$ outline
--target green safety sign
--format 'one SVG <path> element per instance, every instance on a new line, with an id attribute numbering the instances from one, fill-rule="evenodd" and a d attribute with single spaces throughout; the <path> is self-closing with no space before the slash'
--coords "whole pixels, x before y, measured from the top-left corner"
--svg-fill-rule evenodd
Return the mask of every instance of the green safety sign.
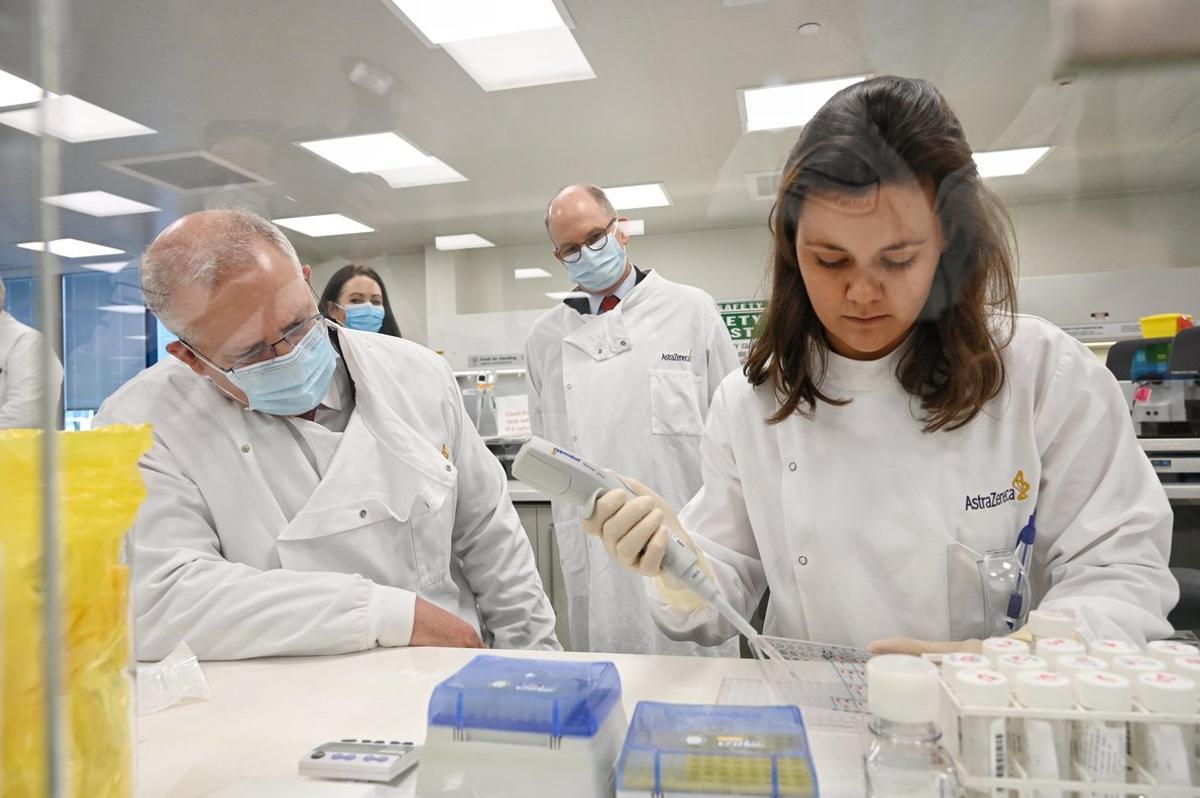
<path id="1" fill-rule="evenodd" d="M 718 308 L 726 327 L 738 353 L 740 360 L 744 363 L 748 353 L 751 341 L 754 337 L 766 304 L 764 300 L 731 300 L 718 302 Z"/>

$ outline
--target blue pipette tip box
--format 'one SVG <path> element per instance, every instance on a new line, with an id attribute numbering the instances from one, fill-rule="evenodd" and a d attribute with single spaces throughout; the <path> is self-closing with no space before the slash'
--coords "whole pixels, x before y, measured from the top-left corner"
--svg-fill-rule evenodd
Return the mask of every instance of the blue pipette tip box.
<path id="1" fill-rule="evenodd" d="M 778 798 L 814 798 L 820 794 L 801 712 L 794 706 L 689 705 L 645 702 L 637 704 L 617 767 L 617 796 L 675 796 L 696 795 L 771 796 Z"/>
<path id="2" fill-rule="evenodd" d="M 615 665 L 610 662 L 565 662 L 480 655 L 435 688 L 429 704 L 428 722 L 431 727 L 545 734 L 551 737 L 594 737 L 620 698 L 622 685 Z"/>

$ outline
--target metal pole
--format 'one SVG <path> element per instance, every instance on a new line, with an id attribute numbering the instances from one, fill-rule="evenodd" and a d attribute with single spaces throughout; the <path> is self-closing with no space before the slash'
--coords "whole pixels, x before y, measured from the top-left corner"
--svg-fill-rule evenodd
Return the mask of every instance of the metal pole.
<path id="1" fill-rule="evenodd" d="M 55 351 L 61 347 L 61 266 L 58 258 L 49 251 L 48 243 L 58 237 L 58 216 L 55 206 L 38 201 L 42 241 L 47 242 L 40 258 L 40 273 L 34 281 L 43 331 L 40 375 L 44 400 L 41 410 L 41 460 L 42 560 L 44 648 L 44 700 L 47 797 L 64 798 L 68 787 L 66 775 L 67 738 L 64 705 L 63 633 L 59 501 L 57 428 L 59 385 L 51 384 L 48 376 L 56 370 Z M 61 24 L 64 19 L 62 0 L 40 0 L 36 5 L 41 84 L 46 92 L 62 93 L 59 58 L 61 52 Z M 53 196 L 59 193 L 59 145 L 53 137 L 43 134 L 40 139 L 40 196 Z M 45 102 L 38 105 L 39 124 L 45 119 Z"/>

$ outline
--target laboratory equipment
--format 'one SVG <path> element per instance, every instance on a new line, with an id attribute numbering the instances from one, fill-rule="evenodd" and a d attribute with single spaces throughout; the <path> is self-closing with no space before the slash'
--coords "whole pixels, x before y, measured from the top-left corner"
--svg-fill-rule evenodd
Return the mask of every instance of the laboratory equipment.
<path id="1" fill-rule="evenodd" d="M 884 655 L 872 659 L 867 666 L 869 706 L 872 718 L 869 727 L 869 739 L 863 758 L 867 798 L 889 798 L 900 795 L 915 798 L 952 798 L 957 795 L 957 780 L 953 764 L 941 744 L 942 733 L 937 724 L 939 682 L 937 670 L 929 661 L 916 657 L 901 655 Z"/>
<path id="2" fill-rule="evenodd" d="M 1065 796 L 1093 796 L 1196 797 L 1196 788 L 1167 784 L 1151 772 L 1146 757 L 1127 756 L 1130 744 L 1154 735 L 1151 727 L 1170 726 L 1194 731 L 1200 728 L 1200 711 L 1194 699 L 1177 695 L 1169 711 L 1154 712 L 1169 709 L 1165 698 L 1154 707 L 1140 698 L 1134 704 L 1129 680 L 1109 671 L 1105 662 L 1094 657 L 1071 655 L 1058 658 L 1059 674 L 1020 670 L 1016 676 L 1016 701 L 1004 706 L 987 707 L 963 702 L 955 688 L 963 672 L 941 672 L 941 724 L 948 753 L 955 766 L 961 786 L 971 793 L 1058 798 Z M 1008 770 L 1006 778 L 995 778 L 990 762 L 966 754 L 977 745 L 977 729 L 984 728 L 983 739 L 990 739 L 996 719 L 1006 719 Z M 1162 671 L 1138 677 L 1142 679 L 1164 679 L 1172 676 Z"/>
<path id="3" fill-rule="evenodd" d="M 1006 718 L 998 716 L 979 716 L 964 719 L 962 730 L 963 758 L 972 772 L 985 773 L 990 778 L 1004 778 L 1007 774 L 1007 762 L 1008 758 Z M 991 670 L 966 670 L 955 673 L 953 689 L 964 706 L 975 707 L 1007 707 L 1009 703 L 1009 680 L 1002 672 Z M 989 795 L 989 790 L 968 790 L 968 795 Z"/>
<path id="4" fill-rule="evenodd" d="M 574 798 L 607 798 L 612 795 L 613 769 L 626 728 L 619 674 L 611 662 L 551 661 L 483 655 L 477 657 L 434 689 L 428 708 L 428 729 L 419 773 L 418 794 L 426 798 L 449 796 L 504 798 L 569 794 Z"/>
<path id="5" fill-rule="evenodd" d="M 1146 655 L 1160 660 L 1170 668 L 1176 658 L 1183 657 L 1195 657 L 1200 656 L 1200 648 L 1191 644 L 1173 640 L 1159 640 L 1148 643 L 1145 651 Z"/>
<path id="6" fill-rule="evenodd" d="M 804 709 L 806 723 L 809 728 L 823 727 L 860 730 L 868 717 L 866 668 L 870 655 L 864 650 L 785 638 L 758 635 L 750 641 L 750 647 L 771 690 L 779 703 L 795 705 Z"/>
<path id="7" fill-rule="evenodd" d="M 1034 609 L 1029 612 L 1028 616 L 1027 627 L 1035 641 L 1035 650 L 1038 643 L 1045 639 L 1074 639 L 1076 633 L 1074 620 L 1069 616 L 1061 612 L 1045 609 Z"/>
<path id="8" fill-rule="evenodd" d="M 1020 654 L 1027 655 L 1031 652 L 1029 645 L 1023 641 L 1015 638 L 1001 637 L 997 638 L 989 638 L 982 641 L 981 648 L 982 655 L 986 657 L 994 664 L 1000 657 L 1012 654 Z"/>
<path id="9" fill-rule="evenodd" d="M 1115 657 L 1140 655 L 1140 648 L 1128 641 L 1111 639 L 1098 639 L 1090 642 L 1088 646 L 1089 655 L 1104 660 L 1111 670 L 1112 662 Z"/>
<path id="10" fill-rule="evenodd" d="M 420 759 L 421 748 L 411 742 L 348 738 L 321 744 L 308 752 L 299 762 L 299 774 L 310 778 L 360 781 L 389 782 L 417 765 Z"/>
<path id="11" fill-rule="evenodd" d="M 610 490 L 625 490 L 631 497 L 636 493 L 617 476 L 554 444 L 534 436 L 521 449 L 514 460 L 512 469 L 514 477 L 558 500 L 580 505 L 583 518 L 591 517 L 597 499 Z M 678 538 L 671 535 L 662 562 L 662 569 L 710 604 L 743 635 L 750 639 L 757 637 L 757 632 L 720 594 L 714 581 L 708 578 L 700 564 L 699 555 Z"/>
<path id="12" fill-rule="evenodd" d="M 1074 639 L 1066 638 L 1052 638 L 1042 638 L 1035 641 L 1034 653 L 1053 664 L 1059 656 L 1076 655 L 1086 655 L 1087 650 L 1084 644 Z"/>
<path id="13" fill-rule="evenodd" d="M 1136 724 L 1132 730 L 1131 752 L 1136 761 L 1159 783 L 1174 785 L 1200 785 L 1200 753 L 1196 727 L 1185 724 L 1150 724 Z M 1149 713 L 1173 713 L 1184 707 L 1196 708 L 1200 695 L 1196 682 L 1184 677 L 1163 672 L 1140 674 L 1134 681 L 1136 700 Z"/>
<path id="14" fill-rule="evenodd" d="M 774 798 L 815 798 L 818 794 L 817 776 L 809 750 L 804 721 L 798 708 L 789 706 L 714 706 L 640 702 L 636 707 L 618 764 L 616 788 L 618 798 L 671 798 L 675 796 L 770 796 Z"/>

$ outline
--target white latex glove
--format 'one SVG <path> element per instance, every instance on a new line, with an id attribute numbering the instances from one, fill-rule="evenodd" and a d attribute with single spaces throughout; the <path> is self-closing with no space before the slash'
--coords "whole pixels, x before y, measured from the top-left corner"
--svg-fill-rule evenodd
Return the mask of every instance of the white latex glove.
<path id="1" fill-rule="evenodd" d="M 668 540 L 668 532 L 673 533 L 694 549 L 689 537 L 684 533 L 672 508 L 663 498 L 641 483 L 629 477 L 621 477 L 637 495 L 631 498 L 623 489 L 608 491 L 596 501 L 592 515 L 582 520 L 581 524 L 585 533 L 599 537 L 609 555 L 626 568 L 642 575 L 652 577 L 660 574 L 662 561 Z"/>
<path id="2" fill-rule="evenodd" d="M 662 571 L 662 562 L 670 533 L 677 537 L 698 554 L 700 566 L 710 579 L 714 578 L 711 567 L 704 555 L 681 526 L 673 509 L 666 500 L 638 481 L 628 477 L 621 478 L 638 495 L 631 497 L 623 490 L 609 491 L 597 500 L 592 515 L 580 521 L 584 532 L 600 538 L 608 554 L 624 567 L 644 576 L 655 577 L 658 593 L 670 606 L 686 611 L 692 611 L 705 606 L 706 602 L 668 573 Z"/>

